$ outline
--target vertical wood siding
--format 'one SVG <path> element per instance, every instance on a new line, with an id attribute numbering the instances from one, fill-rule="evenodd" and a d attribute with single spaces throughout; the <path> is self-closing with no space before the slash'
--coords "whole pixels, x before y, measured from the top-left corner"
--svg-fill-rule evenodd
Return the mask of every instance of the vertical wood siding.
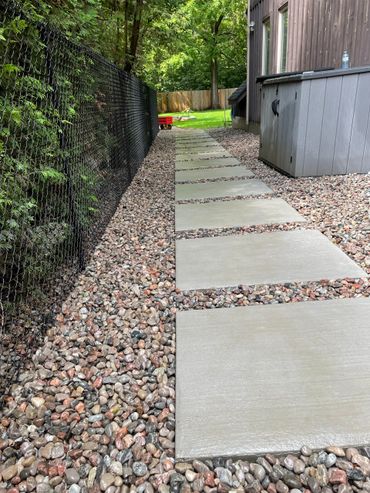
<path id="1" fill-rule="evenodd" d="M 341 63 L 341 59 L 344 48 L 349 51 L 352 66 L 370 65 L 370 0 L 251 0 L 251 20 L 255 20 L 255 29 L 251 36 L 250 89 L 250 118 L 252 122 L 260 122 L 260 89 L 254 80 L 261 74 L 262 56 L 262 24 L 265 17 L 270 17 L 271 23 L 271 60 L 270 73 L 277 73 L 277 54 L 279 9 L 288 3 L 288 58 L 287 71 L 310 70 L 331 67 L 338 68 Z"/>

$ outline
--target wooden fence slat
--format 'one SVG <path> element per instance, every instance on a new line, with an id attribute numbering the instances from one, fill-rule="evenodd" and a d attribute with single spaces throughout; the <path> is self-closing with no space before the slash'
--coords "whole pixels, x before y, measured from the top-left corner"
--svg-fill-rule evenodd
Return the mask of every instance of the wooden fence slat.
<path id="1" fill-rule="evenodd" d="M 158 113 L 177 112 L 182 112 L 189 108 L 195 111 L 199 111 L 206 110 L 211 108 L 211 90 L 196 90 L 194 91 L 182 91 L 162 93 L 157 93 L 158 109 Z M 228 88 L 226 89 L 219 89 L 219 100 L 221 109 L 230 107 L 228 100 L 229 97 L 237 88 Z"/>

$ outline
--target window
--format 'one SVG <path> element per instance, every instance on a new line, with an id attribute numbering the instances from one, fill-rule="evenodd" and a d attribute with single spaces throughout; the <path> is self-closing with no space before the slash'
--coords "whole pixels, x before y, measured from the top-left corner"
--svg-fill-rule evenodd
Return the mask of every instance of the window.
<path id="1" fill-rule="evenodd" d="M 278 37 L 279 35 L 278 44 L 278 66 L 277 68 L 278 72 L 282 73 L 287 71 L 287 57 L 288 35 L 288 6 L 286 6 L 279 11 L 279 32 Z"/>
<path id="2" fill-rule="evenodd" d="M 270 71 L 270 65 L 271 43 L 271 24 L 270 17 L 263 22 L 263 36 L 262 59 L 262 75 L 267 75 Z"/>

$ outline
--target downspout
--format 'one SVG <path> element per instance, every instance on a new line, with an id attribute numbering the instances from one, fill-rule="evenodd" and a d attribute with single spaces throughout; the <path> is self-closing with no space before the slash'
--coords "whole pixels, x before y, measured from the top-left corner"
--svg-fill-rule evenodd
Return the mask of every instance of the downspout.
<path id="1" fill-rule="evenodd" d="M 248 4 L 247 9 L 246 15 L 247 13 L 247 30 L 248 28 L 247 37 L 247 62 L 246 67 L 247 71 L 246 86 L 246 128 L 248 131 L 249 123 L 249 111 L 250 103 L 249 105 L 250 89 L 249 91 L 250 85 L 250 1 L 252 0 L 247 0 Z"/>

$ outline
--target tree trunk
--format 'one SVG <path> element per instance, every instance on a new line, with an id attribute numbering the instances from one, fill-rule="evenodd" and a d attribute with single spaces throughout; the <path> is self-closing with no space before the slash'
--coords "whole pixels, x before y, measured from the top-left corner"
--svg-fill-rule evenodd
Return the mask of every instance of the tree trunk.
<path id="1" fill-rule="evenodd" d="M 125 27 L 124 25 L 125 32 L 124 51 L 124 56 L 125 61 L 127 59 L 128 51 L 128 22 L 129 10 L 129 6 L 128 4 L 129 0 L 125 0 L 125 6 L 124 10 L 125 20 Z"/>
<path id="2" fill-rule="evenodd" d="M 132 30 L 131 35 L 131 39 L 129 53 L 127 53 L 126 58 L 124 69 L 126 72 L 130 73 L 132 70 L 136 61 L 136 58 L 139 41 L 140 35 L 141 21 L 143 4 L 143 0 L 136 0 Z"/>
<path id="3" fill-rule="evenodd" d="M 115 7 L 115 13 L 117 14 L 116 23 L 116 33 L 115 54 L 115 60 L 114 60 L 117 65 L 120 65 L 121 60 L 120 57 L 120 23 L 118 14 L 120 8 L 119 4 L 119 0 L 116 0 Z"/>
<path id="4" fill-rule="evenodd" d="M 216 57 L 213 57 L 211 63 L 211 99 L 212 109 L 218 109 L 219 107 L 218 85 L 218 61 Z"/>
<path id="5" fill-rule="evenodd" d="M 218 67 L 217 48 L 218 36 L 220 27 L 224 17 L 223 13 L 212 25 L 213 48 L 213 52 L 211 62 L 211 91 L 212 109 L 219 109 L 218 83 Z"/>

